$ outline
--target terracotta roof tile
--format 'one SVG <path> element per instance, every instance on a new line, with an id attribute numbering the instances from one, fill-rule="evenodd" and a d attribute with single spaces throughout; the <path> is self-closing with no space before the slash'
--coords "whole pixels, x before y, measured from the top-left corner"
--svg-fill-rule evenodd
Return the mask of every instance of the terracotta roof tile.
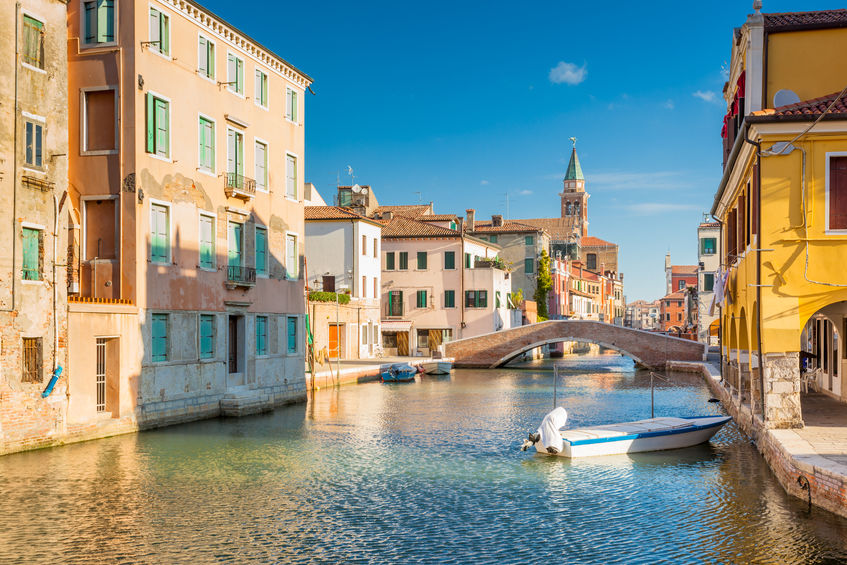
<path id="1" fill-rule="evenodd" d="M 401 216 L 395 216 L 390 220 L 382 222 L 384 227 L 382 233 L 383 238 L 434 237 L 459 237 L 458 231 L 415 220 Z"/>
<path id="2" fill-rule="evenodd" d="M 847 26 L 847 9 L 829 10 L 763 14 L 765 28 L 770 32 L 781 31 L 786 31 L 798 28 L 811 27 L 822 28 Z"/>
<path id="3" fill-rule="evenodd" d="M 419 204 L 421 205 L 390 205 L 377 207 L 373 212 L 374 215 L 380 215 L 386 212 L 390 212 L 396 216 L 402 216 L 410 218 L 415 218 L 427 214 L 430 210 L 430 205 Z"/>
<path id="4" fill-rule="evenodd" d="M 304 206 L 304 215 L 306 220 L 324 220 L 337 219 L 341 220 L 348 219 L 358 219 L 374 221 L 370 219 L 353 212 L 345 208 L 337 206 Z"/>
<path id="5" fill-rule="evenodd" d="M 607 247 L 616 246 L 617 244 L 603 240 L 599 238 L 591 236 L 586 236 L 581 238 L 580 242 L 582 247 Z"/>
<path id="6" fill-rule="evenodd" d="M 685 298 L 686 294 L 684 290 L 680 290 L 669 294 L 660 299 L 661 300 L 677 300 Z"/>
<path id="7" fill-rule="evenodd" d="M 458 216 L 454 214 L 427 214 L 416 217 L 415 220 L 420 221 L 428 222 L 429 221 L 456 221 L 458 218 Z"/>
<path id="8" fill-rule="evenodd" d="M 492 233 L 536 233 L 544 230 L 539 227 L 530 225 L 517 220 L 503 220 L 503 224 L 499 226 L 493 226 L 491 222 L 476 222 L 473 230 L 467 229 L 471 233 L 479 233 L 483 234 Z"/>
<path id="9" fill-rule="evenodd" d="M 802 119 L 804 118 L 813 119 L 818 117 L 825 112 L 836 99 L 840 93 L 833 93 L 828 95 L 800 102 L 771 109 L 766 109 L 755 112 L 752 115 L 757 118 L 784 119 Z M 826 115 L 831 116 L 843 119 L 847 116 L 847 95 L 840 98 L 832 107 Z"/>
<path id="10" fill-rule="evenodd" d="M 697 265 L 673 265 L 671 269 L 672 274 L 695 274 L 698 272 L 699 266 Z"/>
<path id="11" fill-rule="evenodd" d="M 704 222 L 700 224 L 699 223 L 699 227 L 704 228 L 717 228 L 721 225 L 717 222 Z"/>

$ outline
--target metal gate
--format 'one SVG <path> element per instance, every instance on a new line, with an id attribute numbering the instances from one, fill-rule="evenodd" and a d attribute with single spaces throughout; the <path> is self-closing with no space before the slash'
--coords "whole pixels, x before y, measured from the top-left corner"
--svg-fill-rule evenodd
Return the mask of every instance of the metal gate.
<path id="1" fill-rule="evenodd" d="M 96 345 L 96 412 L 104 412 L 106 407 L 106 338 L 96 338 Z"/>

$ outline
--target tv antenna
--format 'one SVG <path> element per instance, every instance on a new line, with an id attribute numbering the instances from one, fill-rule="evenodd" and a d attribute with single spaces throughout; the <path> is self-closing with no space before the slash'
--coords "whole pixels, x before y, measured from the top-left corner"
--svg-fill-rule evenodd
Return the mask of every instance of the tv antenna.
<path id="1" fill-rule="evenodd" d="M 418 191 L 415 191 L 414 194 L 417 194 L 419 204 L 422 203 L 422 192 Z"/>
<path id="2" fill-rule="evenodd" d="M 353 168 L 349 165 L 347 167 L 347 172 L 349 176 L 350 174 L 351 180 L 351 185 L 354 184 L 354 179 L 357 177 L 355 177 Z"/>

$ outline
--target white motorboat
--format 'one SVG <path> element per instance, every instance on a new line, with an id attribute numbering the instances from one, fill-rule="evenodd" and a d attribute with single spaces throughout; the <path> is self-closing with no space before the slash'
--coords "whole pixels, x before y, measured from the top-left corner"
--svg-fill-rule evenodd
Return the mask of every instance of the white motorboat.
<path id="1" fill-rule="evenodd" d="M 559 407 L 546 415 L 536 434 L 531 434 L 520 449 L 525 450 L 532 446 L 540 453 L 574 458 L 665 450 L 683 448 L 706 442 L 732 418 L 718 415 L 691 417 L 660 417 L 637 421 L 596 426 L 561 431 L 567 419 L 565 408 Z"/>
<path id="2" fill-rule="evenodd" d="M 423 369 L 425 374 L 436 375 L 447 375 L 451 373 L 454 364 L 450 361 L 444 360 L 433 360 L 420 363 Z"/>

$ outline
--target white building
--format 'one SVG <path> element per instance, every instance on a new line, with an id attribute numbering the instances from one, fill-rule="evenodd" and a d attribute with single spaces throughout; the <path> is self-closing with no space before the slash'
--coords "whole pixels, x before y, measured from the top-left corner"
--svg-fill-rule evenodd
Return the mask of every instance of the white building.
<path id="1" fill-rule="evenodd" d="M 716 274 L 720 267 L 720 257 L 718 253 L 720 246 L 720 224 L 716 222 L 703 222 L 698 227 L 698 259 L 700 267 L 698 282 L 698 341 L 712 345 L 718 345 L 717 327 L 718 323 L 718 313 L 716 308 L 714 315 L 710 316 L 709 311 L 714 295 L 713 291 Z"/>

